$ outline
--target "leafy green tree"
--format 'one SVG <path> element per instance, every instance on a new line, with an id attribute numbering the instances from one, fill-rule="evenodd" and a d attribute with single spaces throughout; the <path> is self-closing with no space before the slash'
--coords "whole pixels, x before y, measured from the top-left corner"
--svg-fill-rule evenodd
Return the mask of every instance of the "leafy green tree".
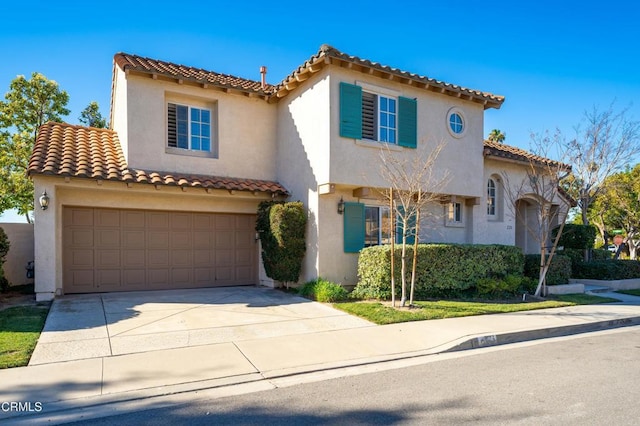
<path id="1" fill-rule="evenodd" d="M 492 142 L 501 143 L 503 143 L 506 138 L 506 134 L 501 131 L 501 130 L 497 129 L 493 129 L 488 136 L 488 140 Z"/>
<path id="2" fill-rule="evenodd" d="M 102 115 L 99 110 L 98 102 L 92 101 L 81 113 L 79 119 L 80 123 L 88 127 L 103 128 L 107 127 L 106 119 Z"/>
<path id="3" fill-rule="evenodd" d="M 62 121 L 62 116 L 69 115 L 69 110 L 65 108 L 70 98 L 65 91 L 61 90 L 56 82 L 48 79 L 42 74 L 34 72 L 29 80 L 20 74 L 10 83 L 10 91 L 6 93 L 4 101 L 0 101 L 0 213 L 10 209 L 15 209 L 30 222 L 29 214 L 33 209 L 33 185 L 26 173 L 30 156 L 41 125 L 49 121 Z"/>
<path id="4" fill-rule="evenodd" d="M 602 189 L 590 208 L 589 215 L 595 226 L 598 227 L 605 243 L 608 238 L 608 231 L 615 229 L 623 229 L 626 234 L 626 241 L 631 259 L 637 259 L 637 252 L 640 246 L 640 163 L 632 169 L 628 169 L 610 176 L 604 183 Z"/>

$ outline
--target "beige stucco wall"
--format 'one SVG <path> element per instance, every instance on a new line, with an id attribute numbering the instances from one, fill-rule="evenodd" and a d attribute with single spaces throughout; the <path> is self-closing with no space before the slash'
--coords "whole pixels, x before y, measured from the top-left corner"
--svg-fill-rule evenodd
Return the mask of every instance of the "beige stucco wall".
<path id="1" fill-rule="evenodd" d="M 63 290 L 62 263 L 62 210 L 64 206 L 76 206 L 198 212 L 240 213 L 255 214 L 260 201 L 271 198 L 269 194 L 259 193 L 255 195 L 249 192 L 236 191 L 232 194 L 225 190 L 214 190 L 208 193 L 203 189 L 182 189 L 178 187 L 158 186 L 139 184 L 129 187 L 123 182 L 99 182 L 87 179 L 72 179 L 68 182 L 60 178 L 35 175 L 34 180 L 37 195 L 46 189 L 51 201 L 48 210 L 35 210 L 35 252 L 36 268 L 35 291 L 38 300 L 49 300 Z M 256 243 L 256 251 L 260 250 Z"/>
<path id="2" fill-rule="evenodd" d="M 125 158 L 128 158 L 128 114 L 127 91 L 127 81 L 125 73 L 116 65 L 114 65 L 114 69 L 112 86 L 112 107 L 110 123 L 110 127 L 118 133 L 118 136 Z"/>
<path id="3" fill-rule="evenodd" d="M 370 85 L 381 90 L 391 90 L 394 95 L 417 99 L 417 149 L 401 148 L 394 150 L 392 154 L 409 161 L 417 155 L 424 159 L 436 145 L 444 143 L 445 147 L 438 156 L 434 176 L 441 176 L 447 172 L 453 177 L 439 192 L 455 195 L 477 197 L 481 195 L 478 186 L 473 184 L 482 173 L 483 127 L 483 106 L 481 105 L 450 96 L 419 89 L 400 83 L 359 73 L 354 73 L 341 68 L 331 68 L 331 157 L 330 182 L 360 186 L 386 186 L 379 172 L 380 155 L 383 144 L 343 138 L 339 135 L 340 105 L 339 86 L 341 82 Z M 463 137 L 455 138 L 448 131 L 447 112 L 454 107 L 460 108 L 465 118 L 466 130 Z"/>
<path id="4" fill-rule="evenodd" d="M 325 224 L 320 222 L 323 214 L 320 210 L 322 204 L 318 194 L 318 186 L 320 182 L 327 182 L 330 162 L 329 152 L 330 118 L 329 100 L 330 94 L 330 81 L 326 71 L 320 71 L 300 88 L 291 93 L 277 104 L 277 179 L 291 194 L 290 200 L 301 200 L 308 210 L 307 247 L 301 279 L 302 282 L 315 278 L 322 274 L 320 266 L 321 256 L 328 254 L 325 247 L 328 233 L 333 231 Z"/>
<path id="5" fill-rule="evenodd" d="M 126 104 L 126 132 L 122 131 L 121 120 L 114 125 L 124 146 L 129 167 L 150 170 L 272 180 L 276 179 L 276 107 L 259 98 L 224 92 L 212 89 L 135 75 L 130 73 L 126 78 L 126 95 L 118 92 L 116 110 L 120 110 L 122 102 Z M 217 158 L 194 155 L 186 150 L 167 149 L 167 102 L 176 102 L 194 106 L 211 108 L 212 114 L 212 143 Z"/>
<path id="6" fill-rule="evenodd" d="M 33 279 L 27 279 L 25 265 L 30 261 L 34 261 L 34 225 L 27 223 L 0 223 L 0 228 L 3 228 L 10 242 L 10 248 L 3 266 L 5 276 L 11 285 L 20 285 L 33 283 Z"/>

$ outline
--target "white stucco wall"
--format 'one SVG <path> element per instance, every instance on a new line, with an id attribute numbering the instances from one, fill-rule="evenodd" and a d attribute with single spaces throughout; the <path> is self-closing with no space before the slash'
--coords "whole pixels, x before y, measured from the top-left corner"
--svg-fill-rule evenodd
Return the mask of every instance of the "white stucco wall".
<path id="1" fill-rule="evenodd" d="M 114 69 L 112 93 L 112 112 L 110 123 L 111 129 L 117 131 L 119 139 L 125 158 L 128 158 L 128 114 L 127 91 L 127 81 L 125 73 L 116 65 Z"/>
<path id="2" fill-rule="evenodd" d="M 123 133 L 119 124 L 116 129 L 125 147 L 127 160 L 130 167 L 150 170 L 271 180 L 276 179 L 276 106 L 256 97 L 252 97 L 170 81 L 158 80 L 130 73 L 127 77 L 126 95 L 127 130 Z M 212 145 L 217 146 L 217 158 L 197 156 L 184 151 L 167 149 L 167 101 L 212 109 Z"/>
<path id="3" fill-rule="evenodd" d="M 60 178 L 34 175 L 35 193 L 39 194 L 46 189 L 50 197 L 50 207 L 44 211 L 39 209 L 35 211 L 35 288 L 37 300 L 50 300 L 57 294 L 61 294 L 63 289 L 62 228 L 62 211 L 65 206 L 117 208 L 172 211 L 234 213 L 256 214 L 259 202 L 271 198 L 269 194 L 259 193 L 255 195 L 249 192 L 236 191 L 232 196 L 227 190 L 214 190 L 208 193 L 203 189 L 187 189 L 183 191 L 180 187 L 158 186 L 140 184 L 129 187 L 124 183 L 107 181 L 100 183 L 94 180 L 84 179 L 72 179 L 68 182 Z M 255 249 L 258 253 L 258 243 Z"/>

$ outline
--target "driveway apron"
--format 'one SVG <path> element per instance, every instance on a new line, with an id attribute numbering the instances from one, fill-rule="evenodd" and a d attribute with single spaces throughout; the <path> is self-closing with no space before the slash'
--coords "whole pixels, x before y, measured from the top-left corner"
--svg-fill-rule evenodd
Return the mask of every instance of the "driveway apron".
<path id="1" fill-rule="evenodd" d="M 325 305 L 276 290 L 257 287 L 227 287 L 221 288 L 71 295 L 55 299 L 29 365 L 111 356 L 240 341 L 373 326 L 367 321 L 354 317 Z"/>

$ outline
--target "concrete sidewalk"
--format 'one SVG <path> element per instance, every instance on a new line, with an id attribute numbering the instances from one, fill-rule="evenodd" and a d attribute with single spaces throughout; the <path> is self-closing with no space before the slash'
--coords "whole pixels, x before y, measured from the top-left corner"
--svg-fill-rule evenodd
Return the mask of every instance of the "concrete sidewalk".
<path id="1" fill-rule="evenodd" d="M 394 360 L 406 359 L 447 352 L 579 333 L 640 324 L 640 297 L 620 304 L 601 304 L 539 310 L 515 313 L 478 316 L 314 332 L 294 335 L 268 337 L 79 360 L 0 370 L 0 401 L 40 402 L 41 412 L 0 412 L 0 421 L 16 415 L 11 421 L 28 421 L 72 409 L 189 391 L 224 387 L 232 393 L 232 387 L 253 382 L 256 390 L 274 388 L 273 381 L 302 374 L 339 368 L 363 366 Z"/>

